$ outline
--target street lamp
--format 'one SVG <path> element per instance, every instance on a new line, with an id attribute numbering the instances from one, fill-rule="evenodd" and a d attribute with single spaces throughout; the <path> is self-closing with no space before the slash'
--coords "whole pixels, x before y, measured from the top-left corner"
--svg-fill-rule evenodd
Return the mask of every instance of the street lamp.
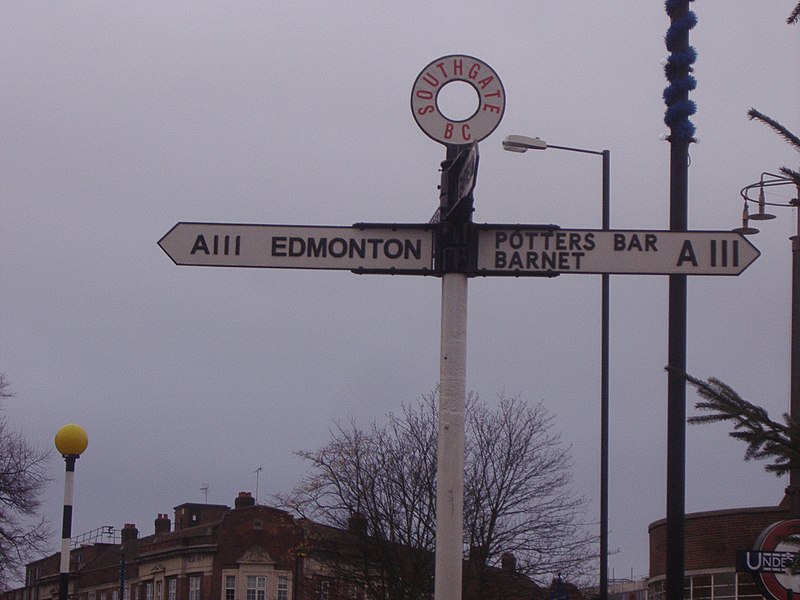
<path id="1" fill-rule="evenodd" d="M 609 315 L 610 279 L 608 274 L 601 274 L 601 431 L 600 550 L 600 600 L 608 600 L 608 499 L 609 425 Z M 602 156 L 602 229 L 607 232 L 610 228 L 610 150 L 599 151 L 549 144 L 540 138 L 515 135 L 509 135 L 503 141 L 503 148 L 508 151 L 523 153 L 530 149 L 536 150 L 555 149 Z"/>
<path id="2" fill-rule="evenodd" d="M 774 219 L 775 215 L 766 212 L 766 206 L 796 208 L 800 207 L 800 183 L 786 176 L 763 172 L 758 182 L 744 187 L 740 193 L 744 200 L 742 227 L 734 230 L 746 235 L 756 234 L 760 231 L 749 226 L 749 220 L 764 221 Z M 790 386 L 790 416 L 795 420 L 800 420 L 800 210 L 796 210 L 796 233 L 789 238 L 792 244 L 791 317 Z M 786 491 L 790 501 L 791 512 L 794 517 L 800 516 L 800 469 L 794 468 L 789 470 L 789 485 Z M 765 189 L 785 185 L 795 185 L 798 196 L 785 202 L 765 202 Z M 756 204 L 758 208 L 757 213 L 749 214 L 748 203 Z M 758 189 L 757 199 L 749 197 Z"/>
<path id="3" fill-rule="evenodd" d="M 77 424 L 67 424 L 60 428 L 55 435 L 55 448 L 62 454 L 66 464 L 61 546 L 60 559 L 59 592 L 59 600 L 67 600 L 68 593 L 72 507 L 75 462 L 88 446 L 88 437 L 86 431 Z"/>

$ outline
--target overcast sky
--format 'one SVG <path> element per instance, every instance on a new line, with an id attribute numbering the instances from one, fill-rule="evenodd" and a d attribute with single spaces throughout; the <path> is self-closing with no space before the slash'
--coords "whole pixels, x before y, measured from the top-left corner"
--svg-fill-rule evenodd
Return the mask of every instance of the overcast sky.
<path id="1" fill-rule="evenodd" d="M 456 53 L 476 56 L 495 68 L 506 89 L 506 113 L 496 132 L 482 142 L 474 221 L 494 223 L 555 223 L 567 228 L 600 227 L 600 158 L 555 150 L 517 155 L 501 151 L 501 139 L 510 133 L 541 137 L 553 144 L 612 151 L 612 228 L 668 229 L 669 153 L 663 122 L 663 38 L 669 23 L 661 1 L 367 2 L 0 2 L 0 365 L 17 395 L 2 407 L 11 424 L 40 448 L 50 448 L 57 428 L 72 421 L 86 427 L 91 443 L 76 468 L 73 532 L 132 523 L 149 536 L 156 516 L 183 502 L 205 502 L 231 504 L 238 491 L 255 491 L 259 466 L 259 502 L 291 488 L 305 472 L 293 452 L 323 445 L 334 420 L 354 415 L 366 425 L 435 387 L 439 368 L 440 279 L 316 271 L 176 267 L 155 243 L 178 221 L 334 225 L 365 221 L 426 223 L 438 205 L 438 169 L 445 149 L 417 129 L 408 102 L 419 70 L 439 56 Z M 751 105 L 800 132 L 800 29 L 784 24 L 794 2 L 694 1 L 699 23 L 690 36 L 697 51 L 697 144 L 691 147 L 689 229 L 730 229 L 740 224 L 740 188 L 785 164 L 797 167 L 797 154 L 773 132 L 745 117 Z M 574 458 L 575 489 L 587 499 L 587 519 L 599 519 L 600 276 L 566 275 L 553 279 L 472 279 L 469 287 L 468 388 L 493 403 L 499 392 L 546 404 Z M 648 524 L 665 516 L 667 277 L 611 276 L 610 566 L 614 577 L 646 576 L 648 568 Z M 753 240 L 763 255 L 739 277 L 691 277 L 688 295 L 688 368 L 694 375 L 719 377 L 775 415 L 788 409 L 792 209 L 783 209 Z M 776 504 L 787 483 L 742 460 L 743 450 L 720 425 L 688 428 L 686 510 L 695 511 Z M 64 461 L 54 455 L 43 508 L 53 524 L 53 550 L 59 545 Z M 792 191 L 784 187 L 771 200 L 788 201 Z"/>

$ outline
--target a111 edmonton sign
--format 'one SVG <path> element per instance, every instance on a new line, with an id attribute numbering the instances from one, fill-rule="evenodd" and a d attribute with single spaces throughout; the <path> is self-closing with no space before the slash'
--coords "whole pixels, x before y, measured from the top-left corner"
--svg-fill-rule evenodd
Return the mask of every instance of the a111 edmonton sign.
<path id="1" fill-rule="evenodd" d="M 425 274 L 433 269 L 433 242 L 432 225 L 405 226 L 401 225 L 346 227 L 279 225 L 195 223 L 182 222 L 175 225 L 158 243 L 177 265 L 277 268 L 365 270 L 401 274 Z"/>

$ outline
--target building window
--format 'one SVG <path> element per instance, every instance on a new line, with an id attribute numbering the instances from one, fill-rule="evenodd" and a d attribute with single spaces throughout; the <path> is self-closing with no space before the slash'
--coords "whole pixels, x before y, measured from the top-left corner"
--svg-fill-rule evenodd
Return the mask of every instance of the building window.
<path id="1" fill-rule="evenodd" d="M 758 587 L 752 579 L 753 578 L 746 577 L 745 574 L 737 574 L 738 585 L 737 586 L 737 596 L 739 600 L 742 600 L 746 598 L 761 600 L 763 597 Z"/>
<path id="2" fill-rule="evenodd" d="M 107 600 L 107 596 L 106 592 L 100 592 L 99 597 L 100 600 Z"/>
<path id="3" fill-rule="evenodd" d="M 156 595 L 156 600 L 163 600 L 163 582 L 162 580 L 158 580 L 155 585 Z"/>
<path id="4" fill-rule="evenodd" d="M 225 581 L 224 600 L 235 600 L 235 586 L 236 580 L 235 576 L 229 575 L 225 577 Z"/>
<path id="5" fill-rule="evenodd" d="M 153 581 L 146 582 L 145 587 L 145 600 L 153 600 L 153 583 Z"/>
<path id="6" fill-rule="evenodd" d="M 200 600 L 201 579 L 199 575 L 189 576 L 189 600 Z"/>
<path id="7" fill-rule="evenodd" d="M 354 584 L 352 588 L 352 592 L 351 596 L 353 600 L 365 600 L 365 592 L 364 587 L 358 584 Z"/>
<path id="8" fill-rule="evenodd" d="M 288 577 L 282 576 L 277 578 L 277 600 L 288 600 Z"/>
<path id="9" fill-rule="evenodd" d="M 173 576 L 173 578 L 168 579 L 167 588 L 168 586 L 168 600 L 176 600 L 176 580 Z"/>
<path id="10" fill-rule="evenodd" d="M 96 595 L 95 591 L 90 591 L 88 594 L 88 600 L 95 600 L 96 596 Z"/>
<path id="11" fill-rule="evenodd" d="M 318 582 L 317 595 L 317 600 L 329 600 L 330 592 L 330 582 L 327 580 L 322 580 Z"/>
<path id="12" fill-rule="evenodd" d="M 247 576 L 247 600 L 266 600 L 266 576 Z"/>
<path id="13" fill-rule="evenodd" d="M 118 590 L 113 590 L 112 593 L 111 598 L 112 596 L 112 600 L 119 600 L 119 595 Z"/>
<path id="14" fill-rule="evenodd" d="M 691 576 L 685 579 L 684 596 L 685 600 L 763 600 L 763 597 L 749 574 L 740 574 L 733 572 L 711 573 L 704 573 Z M 665 600 L 665 579 L 650 583 L 648 597 L 652 600 Z"/>
<path id="15" fill-rule="evenodd" d="M 692 578 L 692 590 L 691 588 L 692 597 L 696 600 L 711 600 L 712 596 L 712 575 L 699 575 Z"/>

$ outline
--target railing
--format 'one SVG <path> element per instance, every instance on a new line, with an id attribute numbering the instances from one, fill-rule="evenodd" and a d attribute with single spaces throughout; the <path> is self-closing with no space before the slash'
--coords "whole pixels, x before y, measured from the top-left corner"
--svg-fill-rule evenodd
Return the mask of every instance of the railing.
<path id="1" fill-rule="evenodd" d="M 111 526 L 103 526 L 93 530 L 70 538 L 71 548 L 76 548 L 81 546 L 102 543 L 116 544 L 120 543 L 120 532 Z"/>

